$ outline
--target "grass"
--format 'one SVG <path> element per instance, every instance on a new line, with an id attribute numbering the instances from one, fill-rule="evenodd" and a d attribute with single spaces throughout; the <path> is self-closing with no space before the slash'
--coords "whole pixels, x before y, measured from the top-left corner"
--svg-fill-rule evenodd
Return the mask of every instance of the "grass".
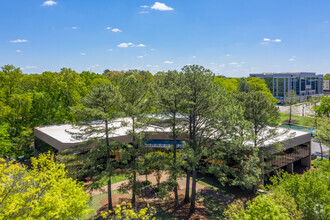
<path id="1" fill-rule="evenodd" d="M 295 125 L 307 127 L 313 127 L 314 121 L 314 119 L 312 117 L 302 116 L 293 115 L 291 116 L 292 120 L 295 120 L 294 126 Z M 280 122 L 282 123 L 286 120 L 288 120 L 290 116 L 289 115 L 288 113 L 280 113 Z"/>
<path id="2" fill-rule="evenodd" d="M 96 215 L 96 211 L 101 207 L 100 201 L 101 201 L 106 198 L 107 198 L 108 194 L 109 193 L 105 192 L 91 197 L 90 202 L 90 204 L 89 208 L 94 210 L 94 212 L 86 216 L 86 219 L 101 219 Z M 113 190 L 112 193 L 112 195 L 115 195 L 120 194 L 118 190 Z"/>

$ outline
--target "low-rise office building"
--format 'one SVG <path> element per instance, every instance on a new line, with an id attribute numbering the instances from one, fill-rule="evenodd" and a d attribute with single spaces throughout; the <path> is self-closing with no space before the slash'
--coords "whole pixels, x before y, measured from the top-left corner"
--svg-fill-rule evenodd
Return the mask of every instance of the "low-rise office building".
<path id="1" fill-rule="evenodd" d="M 261 148 L 266 149 L 276 143 L 281 143 L 282 147 L 282 151 L 273 153 L 275 157 L 269 161 L 265 161 L 270 165 L 262 172 L 265 174 L 269 174 L 277 170 L 283 169 L 289 172 L 293 172 L 297 169 L 301 169 L 301 167 L 310 167 L 311 163 L 311 134 L 307 132 L 301 131 L 286 130 L 285 128 L 278 128 L 278 135 L 271 139 L 267 140 Z M 78 129 L 68 124 L 63 124 L 61 125 L 57 125 L 36 127 L 34 130 L 35 144 L 34 148 L 36 157 L 40 153 L 51 151 L 57 153 L 73 147 L 85 141 L 83 140 L 78 140 L 74 138 L 73 134 L 80 131 Z M 156 150 L 163 150 L 174 144 L 171 137 L 171 130 L 169 127 L 158 125 L 150 125 L 143 130 L 148 134 L 148 139 L 145 143 L 145 147 L 150 147 Z M 112 140 L 128 144 L 132 143 L 132 137 L 127 135 L 130 128 L 129 125 L 131 123 L 130 118 L 122 118 L 112 121 L 108 126 L 121 127 L 110 134 L 109 138 Z M 179 148 L 183 146 L 184 142 L 188 137 L 188 135 L 182 134 L 178 138 L 177 144 Z M 105 126 L 95 122 L 95 126 Z M 118 126 L 120 122 L 125 124 L 125 126 Z M 116 154 L 114 159 L 120 157 L 120 155 Z M 101 134 L 98 138 L 104 138 Z"/>
<path id="2" fill-rule="evenodd" d="M 250 77 L 256 77 L 264 79 L 268 87 L 272 93 L 275 98 L 279 100 L 279 102 L 283 102 L 286 94 L 289 90 L 294 90 L 299 97 L 301 102 L 313 96 L 319 96 L 323 95 L 323 75 L 316 75 L 315 73 L 307 72 L 289 72 L 287 73 L 270 73 L 250 74 Z"/>

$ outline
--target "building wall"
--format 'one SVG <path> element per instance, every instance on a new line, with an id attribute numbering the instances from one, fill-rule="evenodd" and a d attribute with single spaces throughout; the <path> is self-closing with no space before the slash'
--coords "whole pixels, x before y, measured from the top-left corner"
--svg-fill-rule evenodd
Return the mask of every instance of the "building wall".
<path id="1" fill-rule="evenodd" d="M 273 96 L 281 102 L 283 102 L 285 96 L 288 91 L 294 90 L 300 98 L 300 102 L 312 96 L 317 95 L 323 95 L 323 75 L 317 75 L 314 73 L 306 73 L 300 72 L 302 73 L 270 73 L 254 74 L 250 74 L 250 77 L 256 77 L 264 79 Z"/>
<path id="2" fill-rule="evenodd" d="M 323 90 L 324 94 L 330 94 L 330 80 L 323 80 Z"/>

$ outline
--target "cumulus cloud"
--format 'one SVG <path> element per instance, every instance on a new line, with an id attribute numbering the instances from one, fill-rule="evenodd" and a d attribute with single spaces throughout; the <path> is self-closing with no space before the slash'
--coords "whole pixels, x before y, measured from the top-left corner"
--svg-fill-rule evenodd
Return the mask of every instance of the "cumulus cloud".
<path id="1" fill-rule="evenodd" d="M 163 3 L 157 2 L 155 2 L 153 6 L 152 5 L 151 9 L 163 11 L 169 11 L 174 10 L 174 9 L 170 7 Z"/>
<path id="2" fill-rule="evenodd" d="M 52 6 L 57 4 L 58 3 L 52 0 L 48 0 L 44 2 L 43 2 L 42 6 Z"/>
<path id="3" fill-rule="evenodd" d="M 142 5 L 139 7 L 144 8 L 148 8 L 150 6 L 146 5 Z"/>
<path id="4" fill-rule="evenodd" d="M 72 27 L 73 30 L 79 29 L 79 27 Z"/>
<path id="5" fill-rule="evenodd" d="M 117 45 L 118 47 L 123 48 L 131 47 L 135 44 L 131 43 L 119 43 L 121 44 Z"/>
<path id="6" fill-rule="evenodd" d="M 267 42 L 272 40 L 269 38 L 265 38 L 264 37 L 263 41 Z"/>
<path id="7" fill-rule="evenodd" d="M 291 62 L 295 61 L 295 58 L 294 58 L 287 59 Z"/>
<path id="8" fill-rule="evenodd" d="M 280 39 L 277 39 L 273 40 L 273 42 L 282 42 L 282 40 Z"/>
<path id="9" fill-rule="evenodd" d="M 116 28 L 115 28 L 110 31 L 114 32 L 122 32 L 120 29 Z"/>
<path id="10" fill-rule="evenodd" d="M 167 61 L 169 60 L 165 61 L 164 60 L 164 64 L 173 64 L 173 61 Z"/>
<path id="11" fill-rule="evenodd" d="M 28 40 L 22 39 L 15 39 L 17 40 L 13 40 L 9 41 L 12 43 L 23 43 L 28 42 Z"/>
<path id="12" fill-rule="evenodd" d="M 231 55 L 229 54 L 224 55 L 227 57 L 228 57 Z"/>
<path id="13" fill-rule="evenodd" d="M 21 50 L 16 50 L 17 53 L 21 53 L 23 51 Z"/>
<path id="14" fill-rule="evenodd" d="M 80 55 L 85 56 L 87 54 L 85 53 L 80 53 Z"/>
<path id="15" fill-rule="evenodd" d="M 111 27 L 107 26 L 109 27 L 104 28 L 107 30 L 111 30 Z"/>
<path id="16" fill-rule="evenodd" d="M 137 44 L 137 45 L 130 42 L 128 43 L 123 43 L 116 45 L 121 48 L 134 47 L 146 47 L 146 45 L 142 44 L 143 43 Z"/>
<path id="17" fill-rule="evenodd" d="M 153 66 L 149 64 L 147 65 L 145 66 L 147 67 L 151 67 Z"/>
<path id="18" fill-rule="evenodd" d="M 139 59 L 143 58 L 143 56 L 139 56 L 136 58 L 141 58 Z"/>

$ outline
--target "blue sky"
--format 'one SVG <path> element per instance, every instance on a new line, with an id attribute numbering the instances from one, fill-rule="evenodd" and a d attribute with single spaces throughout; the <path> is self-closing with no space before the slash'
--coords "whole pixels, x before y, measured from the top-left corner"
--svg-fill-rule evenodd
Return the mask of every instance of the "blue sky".
<path id="1" fill-rule="evenodd" d="M 247 76 L 253 72 L 270 72 L 309 71 L 324 74 L 330 71 L 330 0 L 324 0 L 159 0 L 159 2 L 146 0 L 0 0 L 0 66 L 11 64 L 22 68 L 24 73 L 40 73 L 47 70 L 58 71 L 63 67 L 69 67 L 79 72 L 89 70 L 101 73 L 105 68 L 115 70 L 140 69 L 149 70 L 154 73 L 161 70 L 178 69 L 188 64 L 198 64 L 209 68 L 217 74 L 235 77 Z"/>

